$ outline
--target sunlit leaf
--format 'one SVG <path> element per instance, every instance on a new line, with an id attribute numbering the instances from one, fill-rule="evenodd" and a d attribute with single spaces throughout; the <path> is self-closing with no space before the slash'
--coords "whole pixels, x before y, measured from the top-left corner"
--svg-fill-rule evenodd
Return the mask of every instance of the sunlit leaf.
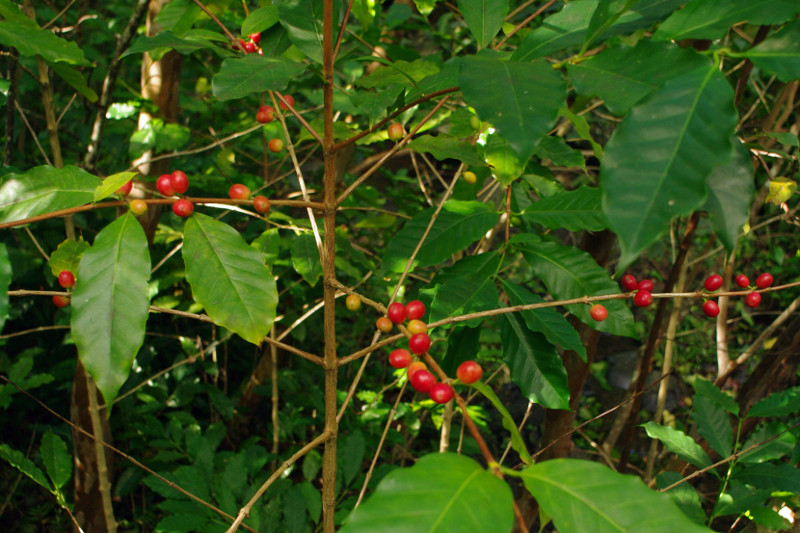
<path id="1" fill-rule="evenodd" d="M 708 456 L 701 446 L 695 442 L 692 438 L 681 431 L 672 428 L 668 426 L 663 426 L 651 421 L 643 425 L 648 435 L 652 438 L 656 438 L 662 442 L 669 451 L 676 454 L 679 458 L 692 464 L 700 468 L 705 468 L 712 464 Z"/>
<path id="2" fill-rule="evenodd" d="M 253 93 L 262 93 L 268 90 L 283 91 L 287 86 L 289 81 L 305 70 L 305 66 L 285 60 L 259 56 L 258 54 L 250 54 L 244 57 L 228 59 L 224 61 L 218 73 L 214 75 L 212 82 L 213 92 L 217 99 L 222 101 L 242 98 Z"/>

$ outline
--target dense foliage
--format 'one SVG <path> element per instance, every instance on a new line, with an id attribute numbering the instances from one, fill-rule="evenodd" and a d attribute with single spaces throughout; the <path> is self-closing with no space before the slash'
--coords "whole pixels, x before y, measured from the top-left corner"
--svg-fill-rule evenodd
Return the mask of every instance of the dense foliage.
<path id="1" fill-rule="evenodd" d="M 306 532 L 499 532 L 553 529 L 562 532 L 788 530 L 800 503 L 800 412 L 796 172 L 800 127 L 800 4 L 795 0 L 530 0 L 420 0 L 379 4 L 368 0 L 24 2 L 0 1 L 4 161 L 0 177 L 0 519 L 13 531 Z M 409 379 L 406 367 L 411 358 L 428 366 Z"/>

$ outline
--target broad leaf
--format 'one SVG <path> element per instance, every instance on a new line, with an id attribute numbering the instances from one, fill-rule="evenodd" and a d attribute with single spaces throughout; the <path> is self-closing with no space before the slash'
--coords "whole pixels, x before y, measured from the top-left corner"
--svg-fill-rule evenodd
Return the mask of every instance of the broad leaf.
<path id="1" fill-rule="evenodd" d="M 643 425 L 648 435 L 652 438 L 658 438 L 670 452 L 674 453 L 681 459 L 699 468 L 705 468 L 712 464 L 709 457 L 699 444 L 683 432 L 672 428 L 668 426 L 663 426 L 651 421 Z"/>
<path id="2" fill-rule="evenodd" d="M 149 307 L 148 282 L 151 267 L 147 239 L 141 225 L 132 214 L 127 213 L 104 228 L 96 237 L 93 246 L 83 254 L 78 270 L 76 283 L 71 300 L 72 313 L 71 320 L 72 333 L 80 359 L 96 383 L 109 407 L 129 375 L 135 355 L 143 343 Z"/>
<path id="3" fill-rule="evenodd" d="M 498 307 L 498 293 L 494 279 L 502 260 L 497 253 L 487 253 L 482 255 L 464 257 L 452 266 L 444 269 L 434 278 L 430 288 L 423 290 L 422 294 L 431 295 L 433 299 L 430 306 L 430 321 L 434 322 L 452 316 L 493 309 Z M 481 323 L 484 319 L 474 319 L 464 323 L 474 328 Z"/>
<path id="4" fill-rule="evenodd" d="M 360 91 L 349 95 L 353 103 L 368 119 L 369 126 L 371 127 L 379 120 L 386 116 L 387 108 L 397 100 L 397 97 L 402 89 L 400 86 L 395 86 L 378 91 Z"/>
<path id="5" fill-rule="evenodd" d="M 51 254 L 49 264 L 52 274 L 57 277 L 62 271 L 67 270 L 71 272 L 77 272 L 78 266 L 83 255 L 91 246 L 81 237 L 76 241 L 69 239 L 62 242 L 55 251 Z"/>
<path id="6" fill-rule="evenodd" d="M 733 252 L 743 227 L 749 220 L 749 210 L 754 191 L 753 169 L 748 151 L 743 144 L 736 139 L 731 139 L 733 154 L 730 163 L 714 169 L 707 180 L 708 194 L 704 208 L 709 214 L 715 232 L 729 252 Z"/>
<path id="7" fill-rule="evenodd" d="M 521 216 L 529 222 L 539 224 L 551 229 L 558 229 L 562 228 L 572 231 L 599 231 L 605 229 L 606 225 L 605 217 L 601 208 L 601 191 L 597 188 L 584 186 L 572 191 L 567 191 L 548 197 L 543 198 L 527 207 Z"/>
<path id="8" fill-rule="evenodd" d="M 560 166 L 570 168 L 581 168 L 585 169 L 585 161 L 583 155 L 580 150 L 575 149 L 568 145 L 564 138 L 559 136 L 545 135 L 540 141 L 535 151 L 535 155 L 541 160 L 549 160 L 552 166 Z M 559 110 L 559 114 L 563 114 L 564 107 Z"/>
<path id="9" fill-rule="evenodd" d="M 10 286 L 12 278 L 12 269 L 6 244 L 0 243 L 0 332 L 3 328 L 9 311 L 9 299 L 8 290 Z"/>
<path id="10" fill-rule="evenodd" d="M 800 410 L 800 386 L 773 393 L 773 394 L 761 400 L 751 407 L 746 416 L 749 417 L 779 417 L 793 414 Z"/>
<path id="11" fill-rule="evenodd" d="M 78 93 L 86 98 L 90 102 L 95 103 L 98 99 L 98 95 L 87 84 L 84 74 L 73 67 L 64 62 L 49 62 L 48 65 L 60 78 L 75 89 Z"/>
<path id="12" fill-rule="evenodd" d="M 461 12 L 468 27 L 481 47 L 486 47 L 498 33 L 502 26 L 509 8 L 509 4 L 508 0 L 458 0 L 458 7 Z"/>
<path id="13" fill-rule="evenodd" d="M 601 167 L 600 183 L 603 193 L 603 209 L 608 219 L 610 229 L 619 236 L 622 252 L 618 268 L 623 269 L 666 231 L 674 216 L 687 215 L 704 204 L 706 195 L 706 181 L 713 168 L 728 162 L 731 156 L 730 139 L 738 118 L 733 103 L 733 91 L 721 73 L 715 68 L 700 68 L 669 81 L 646 101 L 633 109 L 631 113 L 617 128 L 607 145 Z"/>
<path id="14" fill-rule="evenodd" d="M 57 62 L 61 61 L 71 65 L 93 66 L 85 57 L 83 50 L 75 43 L 57 36 L 51 31 L 37 28 L 7 20 L 0 21 L 0 44 L 16 48 L 21 56 L 39 56 L 47 62 Z"/>
<path id="15" fill-rule="evenodd" d="M 634 5 L 639 0 L 609 0 L 604 2 L 600 2 L 591 17 L 580 53 L 581 56 L 588 49 L 590 45 L 611 27 L 616 21 L 620 17 Z"/>
<path id="16" fill-rule="evenodd" d="M 730 419 L 726 411 L 720 406 L 707 397 L 698 395 L 694 397 L 692 417 L 697 423 L 698 432 L 720 456 L 725 457 L 731 454 L 733 447 L 733 432 Z"/>
<path id="17" fill-rule="evenodd" d="M 751 59 L 756 66 L 776 75 L 781 80 L 787 82 L 800 78 L 800 20 L 795 20 L 787 25 L 764 41 L 742 54 Z"/>
<path id="18" fill-rule="evenodd" d="M 268 90 L 283 91 L 287 86 L 289 81 L 305 70 L 306 66 L 281 59 L 263 57 L 256 54 L 250 54 L 244 57 L 228 59 L 224 61 L 218 73 L 214 75 L 212 82 L 213 92 L 218 100 L 223 100 L 239 99 L 253 93 L 262 93 Z"/>
<path id="19" fill-rule="evenodd" d="M 512 448 L 519 454 L 523 463 L 529 464 L 533 461 L 525 445 L 524 440 L 518 429 L 516 424 L 505 406 L 496 395 L 493 389 L 481 381 L 477 381 L 471 385 L 488 399 L 501 415 L 503 427 L 510 432 Z"/>
<path id="20" fill-rule="evenodd" d="M 6 461 L 12 466 L 49 491 L 53 490 L 44 473 L 29 459 L 23 453 L 11 448 L 6 443 L 0 443 L 0 458 Z"/>
<path id="21" fill-rule="evenodd" d="M 349 515 L 339 533 L 405 533 L 409 532 L 446 533 L 456 532 L 489 533 L 511 530 L 513 523 L 512 500 L 511 490 L 507 484 L 484 469 L 472 459 L 451 453 L 424 455 L 413 467 L 393 470 L 381 481 L 373 494 L 360 506 Z"/>
<path id="22" fill-rule="evenodd" d="M 759 489 L 738 483 L 731 482 L 729 490 L 722 494 L 718 499 L 712 513 L 712 517 L 731 515 L 737 515 L 749 510 L 754 507 L 761 507 L 770 495 L 772 491 L 771 489 Z"/>
<path id="23" fill-rule="evenodd" d="M 734 473 L 734 479 L 760 489 L 775 491 L 784 491 L 792 493 L 800 493 L 800 470 L 789 464 L 784 463 L 778 464 L 762 463 L 760 464 L 747 464 L 745 468 L 739 470 Z"/>
<path id="24" fill-rule="evenodd" d="M 709 381 L 697 378 L 694 382 L 693 385 L 696 395 L 705 397 L 712 401 L 733 415 L 738 415 L 739 411 L 739 406 L 735 399 L 731 396 L 722 391 L 716 387 Z"/>
<path id="25" fill-rule="evenodd" d="M 589 254 L 578 249 L 550 242 L 528 242 L 520 246 L 523 255 L 552 295 L 556 300 L 565 300 L 587 296 L 596 296 L 619 293 L 619 287 L 610 277 L 609 273 L 598 265 Z M 608 300 L 603 302 L 609 313 L 608 318 L 601 322 L 594 321 L 589 314 L 590 306 L 583 303 L 566 305 L 567 309 L 584 323 L 595 329 L 617 335 L 636 337 L 632 313 L 624 300 Z"/>
<path id="26" fill-rule="evenodd" d="M 56 489 L 62 488 L 69 480 L 72 475 L 73 463 L 72 455 L 68 452 L 67 447 L 63 440 L 51 431 L 47 431 L 42 438 L 41 450 L 42 459 L 48 475 L 52 481 Z"/>
<path id="27" fill-rule="evenodd" d="M 474 147 L 470 144 L 455 138 L 444 135 L 439 135 L 435 137 L 428 135 L 424 135 L 416 138 L 408 144 L 408 147 L 419 152 L 427 152 L 440 161 L 447 159 L 456 159 L 470 166 L 486 166 L 485 162 L 479 157 Z"/>
<path id="28" fill-rule="evenodd" d="M 21 174 L 11 173 L 4 177 L 4 181 L 0 189 L 0 223 L 15 221 L 58 210 L 76 207 L 93 201 L 95 188 L 102 183 L 99 178 L 75 166 L 67 166 L 60 169 L 50 166 L 39 166 Z"/>
<path id="29" fill-rule="evenodd" d="M 556 527 L 560 533 L 615 533 L 624 532 L 673 533 L 677 531 L 684 533 L 711 532 L 707 528 L 697 525 L 684 515 L 667 495 L 652 491 L 636 476 L 619 474 L 600 464 L 588 461 L 571 459 L 555 459 L 530 466 L 520 473 L 525 485 L 548 516 L 552 517 Z"/>
<path id="30" fill-rule="evenodd" d="M 458 366 L 465 361 L 478 359 L 480 348 L 481 327 L 474 328 L 462 326 L 458 326 L 451 329 L 451 332 L 447 339 L 447 351 L 440 365 L 444 372 L 448 375 L 452 376 L 456 375 Z"/>
<path id="31" fill-rule="evenodd" d="M 260 33 L 272 27 L 279 20 L 277 7 L 273 5 L 269 5 L 251 11 L 242 24 L 242 35 L 248 36 L 254 33 Z"/>
<path id="32" fill-rule="evenodd" d="M 138 37 L 134 43 L 123 53 L 121 57 L 162 49 L 165 50 L 174 50 L 182 55 L 186 55 L 202 49 L 211 49 L 220 56 L 228 56 L 232 55 L 230 51 L 221 48 L 208 39 L 179 37 L 170 31 L 163 31 L 151 37 L 145 36 Z"/>
<path id="33" fill-rule="evenodd" d="M 417 82 L 422 80 L 439 72 L 439 67 L 432 61 L 425 59 L 418 59 L 410 62 L 402 60 L 392 62 L 388 60 L 377 58 L 373 56 L 369 56 L 361 59 L 374 61 L 377 60 L 384 65 L 377 68 L 369 74 L 357 80 L 357 85 L 366 88 L 384 88 L 397 84 L 408 87 L 417 86 Z"/>
<path id="34" fill-rule="evenodd" d="M 136 176 L 139 174 L 136 172 L 120 172 L 104 178 L 101 184 L 96 189 L 94 195 L 94 201 L 96 202 L 105 198 L 113 194 L 121 187 Z"/>
<path id="35" fill-rule="evenodd" d="M 187 219 L 184 229 L 184 242 L 182 253 L 186 269 L 186 278 L 192 288 L 193 297 L 201 304 L 213 322 L 232 331 L 251 343 L 259 345 L 271 329 L 275 316 L 278 296 L 275 282 L 269 270 L 262 261 L 260 253 L 244 241 L 240 233 L 226 224 L 198 212 Z"/>
<path id="36" fill-rule="evenodd" d="M 509 185 L 517 179 L 525 170 L 526 159 L 521 158 L 506 139 L 497 134 L 489 134 L 486 143 L 483 147 L 483 157 L 487 164 L 492 168 L 492 172 L 498 181 L 504 185 Z"/>
<path id="37" fill-rule="evenodd" d="M 473 56 L 462 59 L 459 86 L 466 102 L 475 108 L 481 120 L 489 121 L 497 131 L 511 146 L 524 162 L 531 156 L 540 140 L 552 127 L 565 100 L 566 94 L 566 85 L 561 75 L 552 68 L 550 64 L 543 61 L 521 63 L 490 58 Z"/>
<path id="38" fill-rule="evenodd" d="M 312 60 L 318 63 L 322 64 L 323 36 L 323 0 L 286 0 L 277 4 L 280 23 L 285 29 L 292 43 L 301 51 Z M 333 1 L 333 20 L 338 22 L 338 11 L 341 4 Z"/>
<path id="39" fill-rule="evenodd" d="M 703 525 L 707 522 L 707 517 L 703 509 L 698 493 L 690 483 L 682 483 L 665 492 L 689 519 L 698 524 Z M 673 471 L 668 471 L 658 474 L 656 480 L 656 488 L 663 489 L 679 481 L 684 478 L 680 473 Z"/>
<path id="40" fill-rule="evenodd" d="M 586 350 L 578 333 L 565 317 L 554 308 L 543 308 L 523 311 L 519 313 L 525 321 L 529 329 L 543 334 L 550 343 L 557 345 L 566 350 L 573 350 L 580 356 L 582 360 L 586 361 Z M 544 303 L 544 299 L 530 292 L 522 286 L 509 282 L 503 281 L 503 287 L 509 298 L 509 303 L 513 305 L 524 305 L 540 303 Z"/>
<path id="41" fill-rule="evenodd" d="M 762 444 L 748 452 L 742 453 L 739 457 L 739 462 L 752 463 L 761 463 L 772 460 L 780 459 L 796 451 L 798 439 L 799 438 L 790 431 L 786 432 L 787 426 L 779 421 L 773 421 L 767 424 L 759 426 L 739 448 L 745 450 L 756 444 Z"/>
<path id="42" fill-rule="evenodd" d="M 322 270 L 320 254 L 316 244 L 315 238 L 312 233 L 307 232 L 302 234 L 294 236 L 291 241 L 291 252 L 292 264 L 297 273 L 301 275 L 309 285 L 314 286 L 322 275 Z"/>
<path id="43" fill-rule="evenodd" d="M 451 200 L 445 203 L 417 255 L 413 265 L 420 267 L 424 267 L 440 263 L 458 251 L 463 251 L 473 242 L 481 238 L 497 221 L 497 215 L 490 206 L 480 202 Z M 397 233 L 387 246 L 382 265 L 382 273 L 401 272 L 405 269 L 406 263 L 422 237 L 431 220 L 435 208 L 430 208 L 418 214 Z"/>
<path id="44" fill-rule="evenodd" d="M 566 371 L 559 355 L 553 345 L 549 343 L 543 335 L 529 329 L 522 318 L 513 313 L 499 317 L 501 328 L 500 334 L 503 347 L 504 359 L 509 367 L 512 381 L 517 384 L 525 397 L 547 408 L 569 410 L 569 400 L 570 394 Z"/>
<path id="45" fill-rule="evenodd" d="M 625 115 L 633 106 L 663 85 L 666 81 L 691 70 L 710 64 L 710 59 L 691 49 L 685 49 L 672 44 L 642 40 L 633 47 L 617 45 L 609 48 L 582 62 L 567 65 L 567 70 L 578 92 L 583 95 L 600 97 L 611 112 L 619 116 Z"/>

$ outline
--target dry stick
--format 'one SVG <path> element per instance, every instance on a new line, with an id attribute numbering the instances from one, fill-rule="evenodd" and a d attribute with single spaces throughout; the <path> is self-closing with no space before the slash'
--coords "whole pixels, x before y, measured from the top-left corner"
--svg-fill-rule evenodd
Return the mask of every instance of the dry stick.
<path id="1" fill-rule="evenodd" d="M 44 250 L 41 246 L 38 241 L 28 227 L 26 225 L 25 230 L 37 249 L 44 258 L 45 260 L 49 262 L 50 258 L 48 254 Z"/>
<path id="2" fill-rule="evenodd" d="M 436 105 L 426 116 L 422 118 L 416 126 L 399 142 L 363 174 L 352 183 L 336 200 L 336 206 L 340 204 L 364 181 L 382 166 L 383 163 L 388 159 L 397 151 L 408 143 L 413 135 L 426 123 L 433 117 L 449 98 L 447 96 L 440 101 Z M 333 149 L 339 149 L 337 144 Z M 341 142 L 340 146 L 345 146 Z"/>
<path id="3" fill-rule="evenodd" d="M 402 398 L 408 382 L 407 380 L 402 386 L 394 403 L 388 415 L 388 418 L 386 423 L 369 468 L 366 474 L 365 479 L 354 509 L 358 508 L 364 496 L 371 478 L 379 456 L 385 441 L 388 431 L 391 426 L 398 407 L 399 403 Z"/>
<path id="4" fill-rule="evenodd" d="M 31 334 L 43 331 L 59 330 L 66 329 L 70 329 L 70 326 L 65 325 L 63 326 L 42 326 L 26 330 L 11 333 L 3 335 L 0 335 L 0 340 L 5 339 Z"/>
<path id="5" fill-rule="evenodd" d="M 532 410 L 534 403 L 533 401 L 529 401 L 526 411 L 521 422 L 518 427 L 518 431 L 521 431 L 525 424 Z M 510 439 L 499 461 L 500 465 L 504 462 L 507 455 L 510 451 L 512 447 L 512 443 Z"/>
<path id="6" fill-rule="evenodd" d="M 48 165 L 53 166 L 49 158 L 41 145 L 35 132 L 26 117 L 24 111 L 21 107 L 16 99 L 14 101 L 14 105 L 21 117 L 33 139 L 45 161 Z"/>
<path id="7" fill-rule="evenodd" d="M 347 27 L 348 21 L 352 10 L 353 0 L 349 0 L 347 4 L 346 10 L 338 33 L 335 45 L 332 56 L 332 61 L 334 64 L 337 59 L 344 33 Z"/>
<path id="8" fill-rule="evenodd" d="M 528 0 L 515 9 L 505 17 L 505 21 L 507 22 L 517 14 L 529 6 L 537 0 Z"/>
<path id="9" fill-rule="evenodd" d="M 285 461 L 281 465 L 262 485 L 245 506 L 240 509 L 233 523 L 226 531 L 226 533 L 234 533 L 241 525 L 251 531 L 256 531 L 244 525 L 241 522 L 249 515 L 250 511 L 255 504 L 266 491 L 280 476 L 284 471 L 295 463 L 299 459 L 323 442 L 329 441 L 332 436 L 327 433 L 323 433 L 311 441 Z"/>
<path id="10" fill-rule="evenodd" d="M 301 115 L 281 94 L 276 91 L 274 93 L 270 90 L 270 94 L 277 95 L 279 101 L 283 103 L 286 107 L 312 136 L 321 145 L 323 145 L 323 138 L 319 134 Z M 273 104 L 274 102 L 274 96 L 273 98 Z"/>
<path id="11" fill-rule="evenodd" d="M 277 348 L 274 344 L 270 344 L 271 370 L 270 378 L 272 382 L 271 399 L 272 403 L 271 414 L 271 419 L 273 426 L 273 434 L 272 453 L 277 454 L 279 450 L 280 436 L 279 410 L 278 408 L 279 400 L 278 377 L 278 372 L 277 367 L 278 363 L 277 354 Z M 269 336 L 275 341 L 275 328 L 271 328 Z"/>
<path id="12" fill-rule="evenodd" d="M 755 341 L 751 344 L 743 354 L 736 359 L 732 361 L 726 371 L 717 377 L 714 382 L 715 386 L 721 387 L 734 371 L 751 357 L 776 330 L 795 312 L 800 308 L 800 295 L 766 328 L 765 328 Z"/>
<path id="13" fill-rule="evenodd" d="M 495 50 L 499 50 L 507 41 L 521 29 L 534 19 L 539 16 L 542 12 L 551 6 L 557 0 L 550 0 L 542 6 L 535 12 L 513 28 L 494 48 Z"/>
<path id="14" fill-rule="evenodd" d="M 48 412 L 60 420 L 68 425 L 74 430 L 100 444 L 166 484 L 177 491 L 193 500 L 210 509 L 216 513 L 230 520 L 234 520 L 234 517 L 228 514 L 184 489 L 175 483 L 170 481 L 129 455 L 93 435 L 56 412 L 36 397 L 5 376 L 0 375 L 0 379 L 11 385 Z M 247 530 L 257 533 L 257 531 L 248 526 L 244 526 Z"/>

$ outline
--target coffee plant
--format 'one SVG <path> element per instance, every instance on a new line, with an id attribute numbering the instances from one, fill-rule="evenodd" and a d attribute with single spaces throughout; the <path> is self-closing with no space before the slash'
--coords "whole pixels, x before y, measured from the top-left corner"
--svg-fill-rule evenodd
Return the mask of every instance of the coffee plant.
<path id="1" fill-rule="evenodd" d="M 789 531 L 800 506 L 800 320 L 797 175 L 800 125 L 800 4 L 795 0 L 421 0 L 378 3 L 367 0 L 141 0 L 126 2 L 0 0 L 0 99 L 6 105 L 0 192 L 0 514 L 9 531 L 162 532 L 610 532 Z"/>

